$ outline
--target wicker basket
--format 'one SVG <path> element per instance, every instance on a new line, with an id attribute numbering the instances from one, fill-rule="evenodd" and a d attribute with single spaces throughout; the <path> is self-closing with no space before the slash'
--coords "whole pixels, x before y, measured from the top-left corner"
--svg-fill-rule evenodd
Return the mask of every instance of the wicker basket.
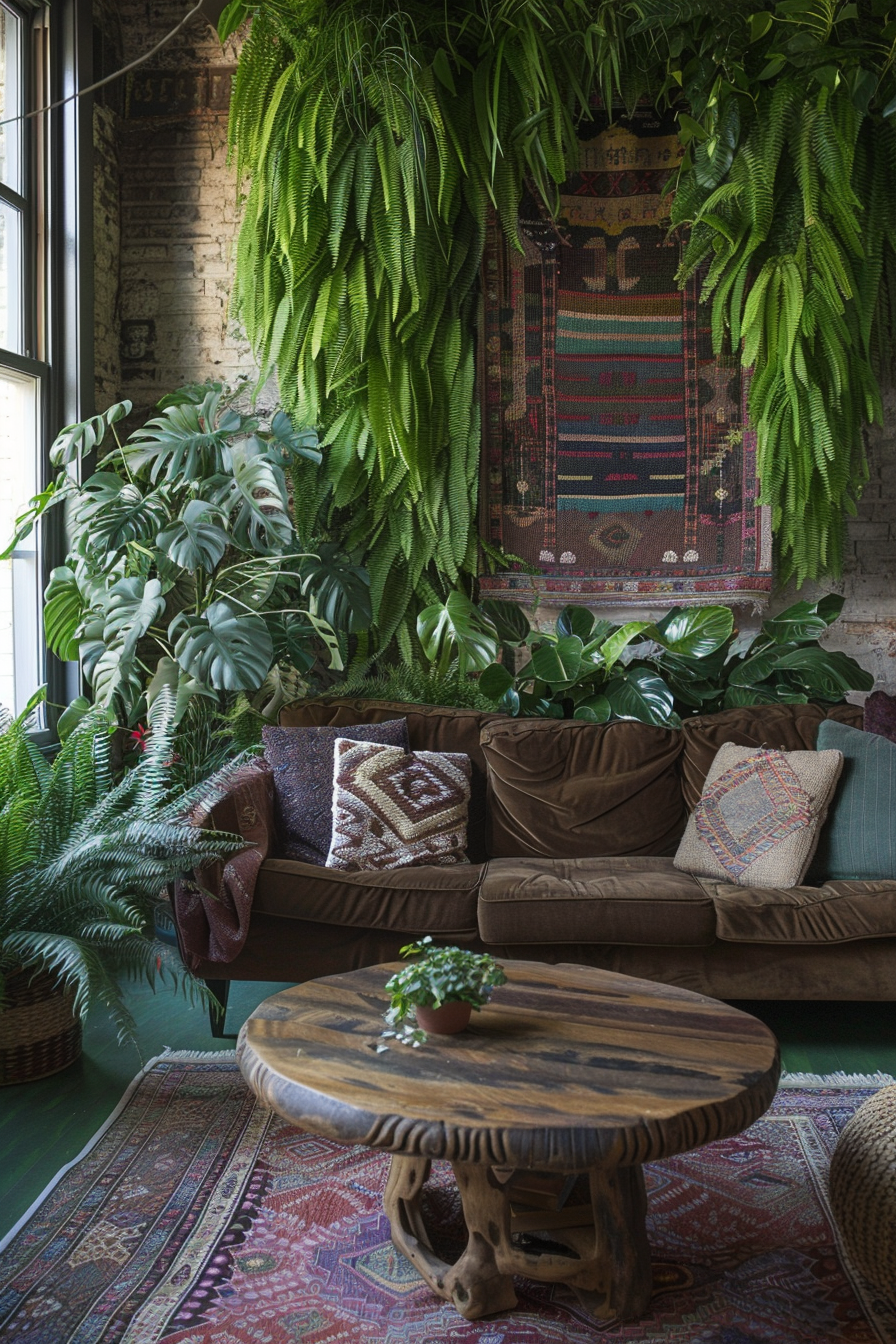
<path id="1" fill-rule="evenodd" d="M 29 1082 L 54 1074 L 72 1064 L 81 1054 L 81 1021 L 73 1015 L 74 992 L 60 990 L 55 978 L 47 973 L 21 970 L 7 976 L 5 990 L 7 1005 L 0 1013 L 0 1086 Z"/>

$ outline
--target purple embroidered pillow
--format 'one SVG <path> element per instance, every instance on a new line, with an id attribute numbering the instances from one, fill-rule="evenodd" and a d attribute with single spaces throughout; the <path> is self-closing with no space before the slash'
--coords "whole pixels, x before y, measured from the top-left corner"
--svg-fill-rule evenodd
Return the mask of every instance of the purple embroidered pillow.
<path id="1" fill-rule="evenodd" d="M 333 784 L 333 831 L 327 866 L 356 872 L 417 866 L 467 863 L 466 836 L 470 792 L 471 766 L 469 756 L 458 753 L 406 752 L 398 748 L 350 741 L 341 737 L 336 741 Z"/>
<path id="2" fill-rule="evenodd" d="M 391 745 L 405 751 L 409 748 L 406 719 L 400 718 L 381 723 L 351 726 L 295 727 L 267 727 L 263 729 L 264 755 L 273 770 L 278 851 L 281 856 L 321 865 L 326 863 L 332 835 L 332 797 L 335 742 L 340 738 Z"/>
<path id="3" fill-rule="evenodd" d="M 863 731 L 874 733 L 896 743 L 896 697 L 888 695 L 886 692 L 878 690 L 870 694 L 864 703 L 863 712 Z"/>
<path id="4" fill-rule="evenodd" d="M 692 874 L 751 887 L 792 887 L 800 884 L 810 864 L 843 764 L 843 754 L 838 750 L 785 752 L 737 746 L 728 742 L 719 749 L 707 775 L 701 798 L 689 821 L 674 861 L 676 867 Z"/>

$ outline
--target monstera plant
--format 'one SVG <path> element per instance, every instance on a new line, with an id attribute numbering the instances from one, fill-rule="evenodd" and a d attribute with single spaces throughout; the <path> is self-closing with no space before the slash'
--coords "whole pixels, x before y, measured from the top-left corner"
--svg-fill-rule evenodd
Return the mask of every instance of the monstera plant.
<path id="1" fill-rule="evenodd" d="M 765 703 L 840 702 L 849 690 L 870 690 L 875 679 L 846 654 L 821 648 L 817 640 L 839 616 L 844 598 L 831 594 L 815 602 L 802 601 L 763 623 L 759 631 L 739 636 L 731 609 L 721 606 L 674 608 L 657 621 L 638 620 L 619 625 L 598 619 L 584 607 L 565 607 L 550 632 L 533 629 L 524 610 L 517 605 L 491 600 L 477 607 L 459 591 L 444 604 L 427 608 L 418 619 L 418 632 L 425 655 L 443 674 L 453 665 L 478 672 L 478 691 L 503 711 L 514 715 L 571 718 L 597 723 L 628 718 L 656 725 L 679 726 L 683 716 L 737 706 Z"/>
<path id="2" fill-rule="evenodd" d="M 72 543 L 66 563 L 52 571 L 44 611 L 48 647 L 62 659 L 80 658 L 96 702 L 133 722 L 167 685 L 175 691 L 178 721 L 196 696 L 219 702 L 232 692 L 275 693 L 284 669 L 306 673 L 318 658 L 340 669 L 347 634 L 370 623 L 369 585 L 366 571 L 330 541 L 302 545 L 291 514 L 288 482 L 297 462 L 319 464 L 321 456 L 313 430 L 297 430 L 282 410 L 266 422 L 237 410 L 233 392 L 219 383 L 188 386 L 162 400 L 159 413 L 120 442 L 115 426 L 132 411 L 126 401 L 89 420 L 63 429 L 50 450 L 58 477 L 18 521 L 16 540 L 26 534 L 45 510 L 65 502 Z M 82 483 L 76 476 L 78 466 L 112 437 L 113 445 Z"/>

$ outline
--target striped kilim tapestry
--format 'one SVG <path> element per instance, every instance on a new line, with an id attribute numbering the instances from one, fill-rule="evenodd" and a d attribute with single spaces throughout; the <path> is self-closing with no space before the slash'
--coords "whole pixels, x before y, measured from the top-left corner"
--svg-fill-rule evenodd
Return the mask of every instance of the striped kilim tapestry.
<path id="1" fill-rule="evenodd" d="M 765 600 L 771 587 L 771 543 L 768 510 L 756 505 L 755 438 L 744 419 L 745 380 L 737 356 L 713 357 L 708 306 L 699 304 L 699 277 L 680 290 L 675 281 L 682 243 L 667 233 L 668 199 L 661 195 L 681 152 L 677 137 L 647 108 L 582 142 L 581 170 L 562 186 L 560 220 L 547 221 L 531 198 L 523 202 L 520 223 L 523 252 L 509 244 L 496 222 L 489 229 L 485 260 L 482 365 L 485 407 L 483 534 L 527 565 L 481 581 L 487 595 L 575 602 L 664 605 Z"/>

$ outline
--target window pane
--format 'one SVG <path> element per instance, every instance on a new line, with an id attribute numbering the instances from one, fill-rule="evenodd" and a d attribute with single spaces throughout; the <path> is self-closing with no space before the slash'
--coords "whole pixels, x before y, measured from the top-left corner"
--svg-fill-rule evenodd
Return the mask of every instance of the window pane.
<path id="1" fill-rule="evenodd" d="M 0 561 L 0 703 L 18 714 L 41 683 L 41 643 L 39 623 L 40 597 L 37 537 L 33 532 L 16 550 L 11 560 Z M 4 547 L 12 534 L 15 518 L 38 489 L 39 383 L 37 379 L 0 367 L 0 479 L 8 483 L 0 497 L 0 538 Z"/>
<path id="2" fill-rule="evenodd" d="M 21 21 L 0 4 L 0 122 L 23 111 L 20 74 Z M 17 191 L 21 192 L 21 160 L 22 124 L 19 120 L 0 127 L 0 181 Z"/>
<path id="3" fill-rule="evenodd" d="M 0 348 L 23 354 L 21 264 L 22 232 L 21 213 L 14 207 L 0 200 Z"/>

